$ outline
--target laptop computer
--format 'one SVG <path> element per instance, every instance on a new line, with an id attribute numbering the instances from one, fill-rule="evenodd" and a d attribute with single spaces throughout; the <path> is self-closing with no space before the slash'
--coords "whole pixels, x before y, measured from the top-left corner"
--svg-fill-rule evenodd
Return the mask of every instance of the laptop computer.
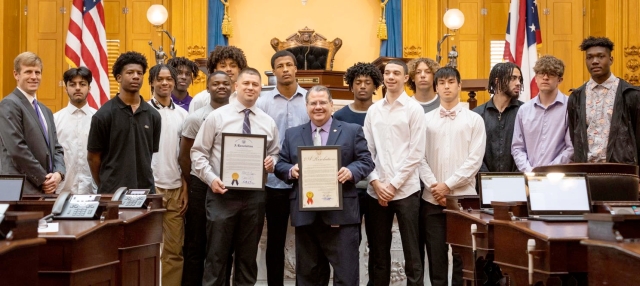
<path id="1" fill-rule="evenodd" d="M 530 220 L 555 221 L 584 221 L 583 213 L 591 213 L 591 201 L 588 181 L 586 173 L 537 173 L 526 176 L 528 191 L 528 208 Z"/>
<path id="2" fill-rule="evenodd" d="M 480 208 L 481 212 L 493 215 L 493 209 L 491 206 L 491 201 L 507 202 L 516 201 L 527 202 L 525 183 L 525 175 L 521 173 L 486 173 L 482 172 L 478 173 Z"/>
<path id="3" fill-rule="evenodd" d="M 0 175 L 0 201 L 17 201 L 21 200 L 25 178 L 25 175 Z"/>

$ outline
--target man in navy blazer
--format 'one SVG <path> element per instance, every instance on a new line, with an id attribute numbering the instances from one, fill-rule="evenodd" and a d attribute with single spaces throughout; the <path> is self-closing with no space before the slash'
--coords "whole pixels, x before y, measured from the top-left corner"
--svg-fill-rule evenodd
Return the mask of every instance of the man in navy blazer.
<path id="1" fill-rule="evenodd" d="M 296 253 L 296 276 L 298 285 L 328 285 L 331 265 L 334 271 L 334 285 L 359 285 L 359 244 L 360 222 L 358 195 L 355 184 L 367 176 L 375 168 L 362 129 L 359 125 L 343 122 L 332 118 L 333 103 L 330 92 L 325 86 L 313 86 L 306 95 L 306 105 L 310 122 L 287 130 L 280 154 L 280 159 L 275 167 L 275 176 L 288 183 L 293 183 L 293 190 L 290 195 L 291 222 L 295 229 Z M 300 201 L 298 180 L 300 170 L 298 166 L 298 146 L 318 146 L 337 145 L 341 147 L 341 167 L 338 171 L 337 178 L 342 185 L 343 209 L 339 211 L 299 211 Z"/>
<path id="2" fill-rule="evenodd" d="M 42 66 L 42 60 L 35 54 L 31 52 L 24 52 L 17 56 L 14 62 L 14 69 L 13 73 L 17 83 L 17 88 L 10 94 L 0 101 L 0 174 L 25 174 L 27 179 L 24 185 L 24 194 L 31 194 L 54 193 L 58 185 L 64 178 L 65 170 L 63 148 L 58 142 L 56 128 L 51 110 L 37 100 L 36 94 L 41 80 Z"/>

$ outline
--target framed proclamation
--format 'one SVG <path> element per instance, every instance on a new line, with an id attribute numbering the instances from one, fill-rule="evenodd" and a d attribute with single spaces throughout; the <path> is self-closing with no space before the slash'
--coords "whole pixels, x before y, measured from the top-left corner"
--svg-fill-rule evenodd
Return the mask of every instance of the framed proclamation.
<path id="1" fill-rule="evenodd" d="M 337 173 L 341 166 L 341 150 L 340 146 L 314 146 L 304 147 L 298 147 L 299 171 L 299 185 L 300 211 L 316 211 L 339 210 L 343 210 L 342 189 L 342 185 L 338 181 Z"/>
<path id="2" fill-rule="evenodd" d="M 232 190 L 264 190 L 267 176 L 264 167 L 264 159 L 266 156 L 266 146 L 267 136 L 265 135 L 222 133 L 220 177 L 226 188 Z"/>

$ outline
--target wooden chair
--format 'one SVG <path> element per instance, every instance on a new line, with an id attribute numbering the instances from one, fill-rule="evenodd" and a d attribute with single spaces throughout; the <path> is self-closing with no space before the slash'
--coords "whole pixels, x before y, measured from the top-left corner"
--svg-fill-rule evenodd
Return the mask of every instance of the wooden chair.
<path id="1" fill-rule="evenodd" d="M 325 37 L 317 33 L 312 29 L 306 27 L 288 37 L 283 41 L 276 38 L 271 39 L 270 43 L 275 51 L 287 50 L 293 53 L 296 58 L 298 70 L 333 70 L 333 63 L 335 55 L 342 45 L 342 41 L 339 37 L 329 42 Z"/>

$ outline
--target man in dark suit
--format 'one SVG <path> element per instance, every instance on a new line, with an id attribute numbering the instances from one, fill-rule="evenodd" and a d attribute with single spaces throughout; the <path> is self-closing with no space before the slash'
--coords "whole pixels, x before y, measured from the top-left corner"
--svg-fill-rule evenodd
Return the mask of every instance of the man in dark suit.
<path id="1" fill-rule="evenodd" d="M 290 194 L 291 223 L 295 227 L 296 253 L 296 276 L 298 285 L 328 285 L 330 273 L 329 263 L 334 269 L 334 285 L 359 285 L 359 279 L 359 244 L 360 222 L 358 194 L 354 184 L 367 176 L 375 168 L 361 126 L 332 119 L 331 112 L 333 108 L 332 98 L 329 90 L 323 86 L 313 86 L 306 97 L 306 105 L 310 122 L 287 130 L 280 154 L 280 158 L 275 168 L 275 176 L 288 183 L 293 183 L 293 190 Z M 337 179 L 342 185 L 343 209 L 338 211 L 300 211 L 300 191 L 297 179 L 300 173 L 297 147 L 335 145 L 341 146 L 341 167 L 337 173 Z"/>
<path id="2" fill-rule="evenodd" d="M 31 52 L 25 52 L 15 57 L 13 74 L 17 82 L 17 88 L 0 102 L 0 174 L 26 174 L 27 182 L 24 186 L 24 194 L 54 193 L 59 184 L 64 178 L 65 170 L 63 149 L 58 142 L 56 128 L 51 110 L 37 100 L 36 92 L 41 81 L 42 61 L 37 55 Z"/>

